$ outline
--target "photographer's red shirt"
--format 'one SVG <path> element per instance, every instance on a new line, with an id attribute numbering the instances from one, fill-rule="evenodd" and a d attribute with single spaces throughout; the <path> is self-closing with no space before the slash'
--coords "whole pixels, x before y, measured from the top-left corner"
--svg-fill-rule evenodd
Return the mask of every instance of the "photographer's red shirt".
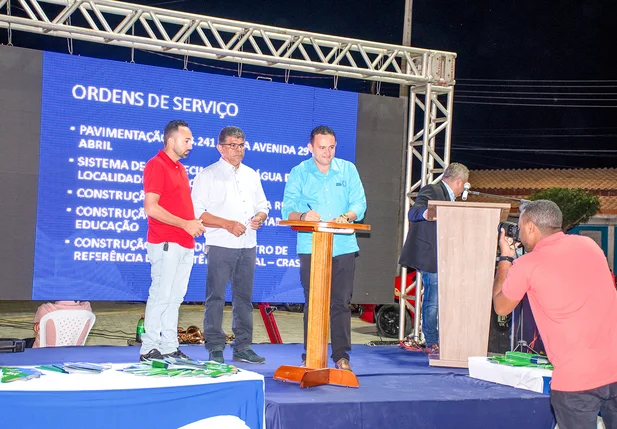
<path id="1" fill-rule="evenodd" d="M 194 213 L 189 180 L 185 167 L 179 162 L 174 162 L 164 151 L 159 150 L 158 154 L 147 162 L 143 175 L 144 189 L 145 193 L 154 193 L 160 195 L 159 205 L 172 214 L 186 220 L 194 219 Z M 166 224 L 148 216 L 148 227 L 147 242 L 154 244 L 169 242 L 176 243 L 186 248 L 194 248 L 195 244 L 194 238 L 181 228 Z"/>
<path id="2" fill-rule="evenodd" d="M 567 235 L 560 232 L 542 239 L 531 252 L 515 260 L 507 275 L 502 292 L 508 299 L 520 301 L 527 292 L 533 314 L 550 360 L 554 367 L 551 389 L 562 391 L 584 391 L 617 382 L 617 292 L 604 254 L 598 245 L 590 238 L 576 235 Z"/>

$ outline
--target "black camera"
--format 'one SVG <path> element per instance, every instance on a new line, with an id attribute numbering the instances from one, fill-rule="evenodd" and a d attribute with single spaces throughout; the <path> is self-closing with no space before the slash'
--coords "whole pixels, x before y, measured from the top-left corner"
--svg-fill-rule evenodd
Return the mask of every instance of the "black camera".
<path id="1" fill-rule="evenodd" d="M 503 228 L 505 232 L 505 236 L 508 237 L 512 238 L 515 242 L 520 242 L 520 236 L 519 238 L 520 230 L 517 224 L 516 223 L 504 221 L 505 222 L 500 222 L 500 223 L 498 227 L 498 232 L 500 233 Z"/>

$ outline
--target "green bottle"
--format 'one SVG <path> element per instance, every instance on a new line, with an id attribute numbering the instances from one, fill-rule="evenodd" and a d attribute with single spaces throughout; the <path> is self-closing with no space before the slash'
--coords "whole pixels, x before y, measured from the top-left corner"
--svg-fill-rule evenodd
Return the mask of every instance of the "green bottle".
<path id="1" fill-rule="evenodd" d="M 142 315 L 137 324 L 136 331 L 136 342 L 142 343 L 142 336 L 145 332 L 144 323 L 145 315 L 142 314 Z"/>

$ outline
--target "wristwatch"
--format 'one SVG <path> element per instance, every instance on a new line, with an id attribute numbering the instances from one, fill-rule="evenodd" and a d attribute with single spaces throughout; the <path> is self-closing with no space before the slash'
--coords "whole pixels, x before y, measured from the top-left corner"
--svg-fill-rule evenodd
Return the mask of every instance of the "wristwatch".
<path id="1" fill-rule="evenodd" d="M 503 261 L 507 261 L 511 263 L 515 262 L 513 257 L 505 256 L 500 256 L 498 259 L 499 262 Z"/>
<path id="2" fill-rule="evenodd" d="M 347 221 L 348 224 L 349 222 L 349 216 L 345 213 L 344 213 L 339 216 L 343 218 Z"/>

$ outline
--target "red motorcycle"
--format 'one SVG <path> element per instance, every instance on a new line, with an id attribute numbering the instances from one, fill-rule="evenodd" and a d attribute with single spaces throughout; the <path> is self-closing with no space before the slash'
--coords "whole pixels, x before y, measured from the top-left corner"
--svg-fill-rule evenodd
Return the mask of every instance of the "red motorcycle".
<path id="1" fill-rule="evenodd" d="M 361 304 L 361 310 L 360 319 L 370 323 L 376 323 L 378 333 L 381 337 L 394 338 L 398 338 L 400 324 L 399 323 L 399 301 L 401 293 L 401 276 L 396 276 L 394 283 L 394 304 Z M 405 323 L 405 336 L 410 336 L 413 330 L 415 315 L 415 282 L 416 272 L 412 271 L 407 274 L 407 286 L 414 284 L 408 294 L 409 298 L 406 300 Z"/>

